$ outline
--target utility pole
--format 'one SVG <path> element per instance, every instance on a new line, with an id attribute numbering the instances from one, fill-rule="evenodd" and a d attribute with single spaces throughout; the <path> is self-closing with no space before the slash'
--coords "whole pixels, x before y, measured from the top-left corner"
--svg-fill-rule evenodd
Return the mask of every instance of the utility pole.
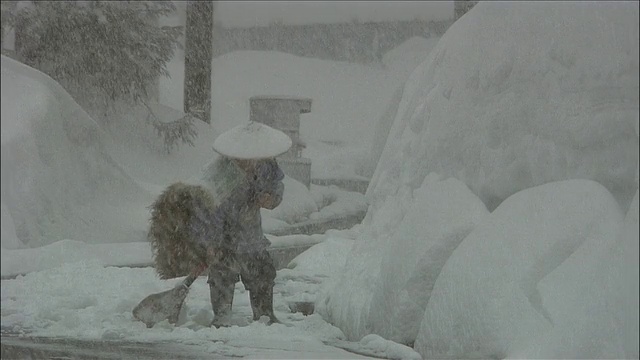
<path id="1" fill-rule="evenodd" d="M 211 124 L 211 86 L 213 51 L 213 25 L 214 1 L 187 1 L 185 37 L 185 65 L 184 88 L 184 113 L 194 113 L 205 122 Z"/>

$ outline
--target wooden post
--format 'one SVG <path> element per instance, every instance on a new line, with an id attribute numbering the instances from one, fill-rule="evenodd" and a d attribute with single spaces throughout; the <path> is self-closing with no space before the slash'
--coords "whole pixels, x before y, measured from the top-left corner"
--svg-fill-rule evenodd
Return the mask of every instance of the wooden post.
<path id="1" fill-rule="evenodd" d="M 204 122 L 211 123 L 210 103 L 211 97 L 211 85 L 213 50 L 213 25 L 214 1 L 187 1 L 185 37 L 185 66 L 184 89 L 184 112 L 195 112 Z"/>

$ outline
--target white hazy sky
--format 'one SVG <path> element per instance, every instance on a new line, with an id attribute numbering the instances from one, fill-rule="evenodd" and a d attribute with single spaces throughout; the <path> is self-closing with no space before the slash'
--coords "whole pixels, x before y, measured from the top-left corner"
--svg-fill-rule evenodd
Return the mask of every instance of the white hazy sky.
<path id="1" fill-rule="evenodd" d="M 392 20 L 409 20 L 417 18 L 424 20 L 442 20 L 453 18 L 453 1 L 218 1 L 216 5 L 215 21 L 225 27 L 249 27 L 257 25 L 267 25 L 271 22 L 280 20 L 286 24 L 331 23 L 352 21 L 355 17 L 362 22 L 369 21 Z"/>

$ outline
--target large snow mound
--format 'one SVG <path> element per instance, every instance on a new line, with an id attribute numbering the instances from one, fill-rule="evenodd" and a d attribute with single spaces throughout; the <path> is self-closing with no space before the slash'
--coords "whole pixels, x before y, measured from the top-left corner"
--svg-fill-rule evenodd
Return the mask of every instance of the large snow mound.
<path id="1" fill-rule="evenodd" d="M 604 338 L 592 348 L 581 348 L 579 344 L 586 344 L 587 334 L 600 334 L 598 325 L 576 332 L 576 324 L 585 324 L 589 321 L 583 319 L 608 310 L 601 300 L 616 295 L 594 285 L 599 276 L 590 269 L 597 265 L 601 255 L 614 245 L 624 218 L 615 200 L 607 190 L 599 184 L 588 180 L 571 180 L 547 184 L 522 191 L 508 198 L 483 222 L 474 229 L 448 259 L 435 284 L 414 347 L 426 358 L 505 358 L 521 347 L 529 344 L 532 338 L 559 329 L 571 342 L 562 344 L 563 352 L 547 354 L 552 358 L 573 357 L 579 349 L 578 357 L 598 358 L 602 356 L 623 357 L 623 353 L 616 352 L 614 340 L 623 333 L 619 331 Z"/>
<path id="2" fill-rule="evenodd" d="M 397 195 L 388 197 L 380 211 L 374 213 L 375 218 L 366 220 L 370 226 L 365 227 L 348 259 L 344 269 L 333 288 L 327 288 L 318 301 L 318 312 L 329 321 L 342 329 L 351 340 L 358 340 L 369 333 L 375 333 L 395 341 L 408 344 L 414 341 L 435 280 L 446 259 L 464 238 L 488 213 L 481 201 L 461 182 L 452 178 L 444 179 L 435 174 L 428 176 L 420 187 L 414 191 L 404 186 Z"/>
<path id="3" fill-rule="evenodd" d="M 422 187 L 413 192 L 413 202 L 395 231 L 388 240 L 381 264 L 381 277 L 373 295 L 369 316 L 372 332 L 391 340 L 405 344 L 414 344 L 422 318 L 436 280 L 447 259 L 467 235 L 489 214 L 484 205 L 464 184 L 453 178 L 442 180 L 433 173 L 426 178 Z"/>
<path id="4" fill-rule="evenodd" d="M 425 38 L 418 35 L 407 40 L 398 46 L 387 52 L 382 58 L 382 63 L 386 66 L 391 68 L 397 71 L 401 71 L 405 72 L 407 77 L 418 65 L 424 62 L 427 56 L 434 46 L 436 45 L 440 38 L 436 37 Z"/>
<path id="5" fill-rule="evenodd" d="M 595 251 L 582 250 L 570 258 L 539 284 L 540 291 L 543 295 L 542 299 L 557 320 L 553 329 L 543 334 L 533 341 L 525 348 L 513 352 L 510 358 L 638 358 L 639 330 L 638 308 L 639 304 L 638 211 L 638 194 L 637 192 L 625 219 L 622 233 L 613 246 Z"/>
<path id="6" fill-rule="evenodd" d="M 637 158 L 638 138 L 634 131 L 638 106 L 638 4 L 634 2 L 599 3 L 589 2 L 564 2 L 552 3 L 530 2 L 481 2 L 451 27 L 429 54 L 429 58 L 413 72 L 408 82 L 385 148 L 369 188 L 370 193 L 385 193 L 390 178 L 396 189 L 403 182 L 419 183 L 430 171 L 460 179 L 492 209 L 510 195 L 520 190 L 552 181 L 576 178 L 594 179 L 607 187 L 624 207 L 628 205 L 635 191 L 634 177 Z"/>
<path id="7" fill-rule="evenodd" d="M 142 240 L 147 213 L 143 206 L 139 209 L 126 206 L 135 201 L 148 201 L 146 192 L 116 164 L 104 149 L 102 132 L 98 126 L 61 86 L 45 74 L 2 55 L 1 65 L 2 133 L 2 179 L 1 192 L 3 207 L 3 242 L 5 231 L 5 218 L 9 215 L 12 221 L 6 224 L 14 227 L 16 237 L 24 244 L 31 247 L 42 245 L 68 238 L 79 239 L 90 239 L 97 242 L 126 242 Z"/>

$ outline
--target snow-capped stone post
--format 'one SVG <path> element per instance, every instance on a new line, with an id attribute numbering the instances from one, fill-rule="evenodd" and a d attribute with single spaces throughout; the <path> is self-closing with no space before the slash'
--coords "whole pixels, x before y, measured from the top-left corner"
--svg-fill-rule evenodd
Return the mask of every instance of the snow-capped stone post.
<path id="1" fill-rule="evenodd" d="M 301 153 L 305 146 L 304 142 L 300 138 L 300 115 L 311 111 L 311 107 L 312 99 L 299 97 L 281 96 L 255 96 L 250 98 L 250 120 L 262 123 L 284 132 L 292 139 L 293 144 L 290 150 L 284 154 L 278 157 L 278 162 L 284 173 L 302 183 L 309 188 L 310 186 L 310 178 L 311 160 L 307 158 L 302 157 Z"/>

